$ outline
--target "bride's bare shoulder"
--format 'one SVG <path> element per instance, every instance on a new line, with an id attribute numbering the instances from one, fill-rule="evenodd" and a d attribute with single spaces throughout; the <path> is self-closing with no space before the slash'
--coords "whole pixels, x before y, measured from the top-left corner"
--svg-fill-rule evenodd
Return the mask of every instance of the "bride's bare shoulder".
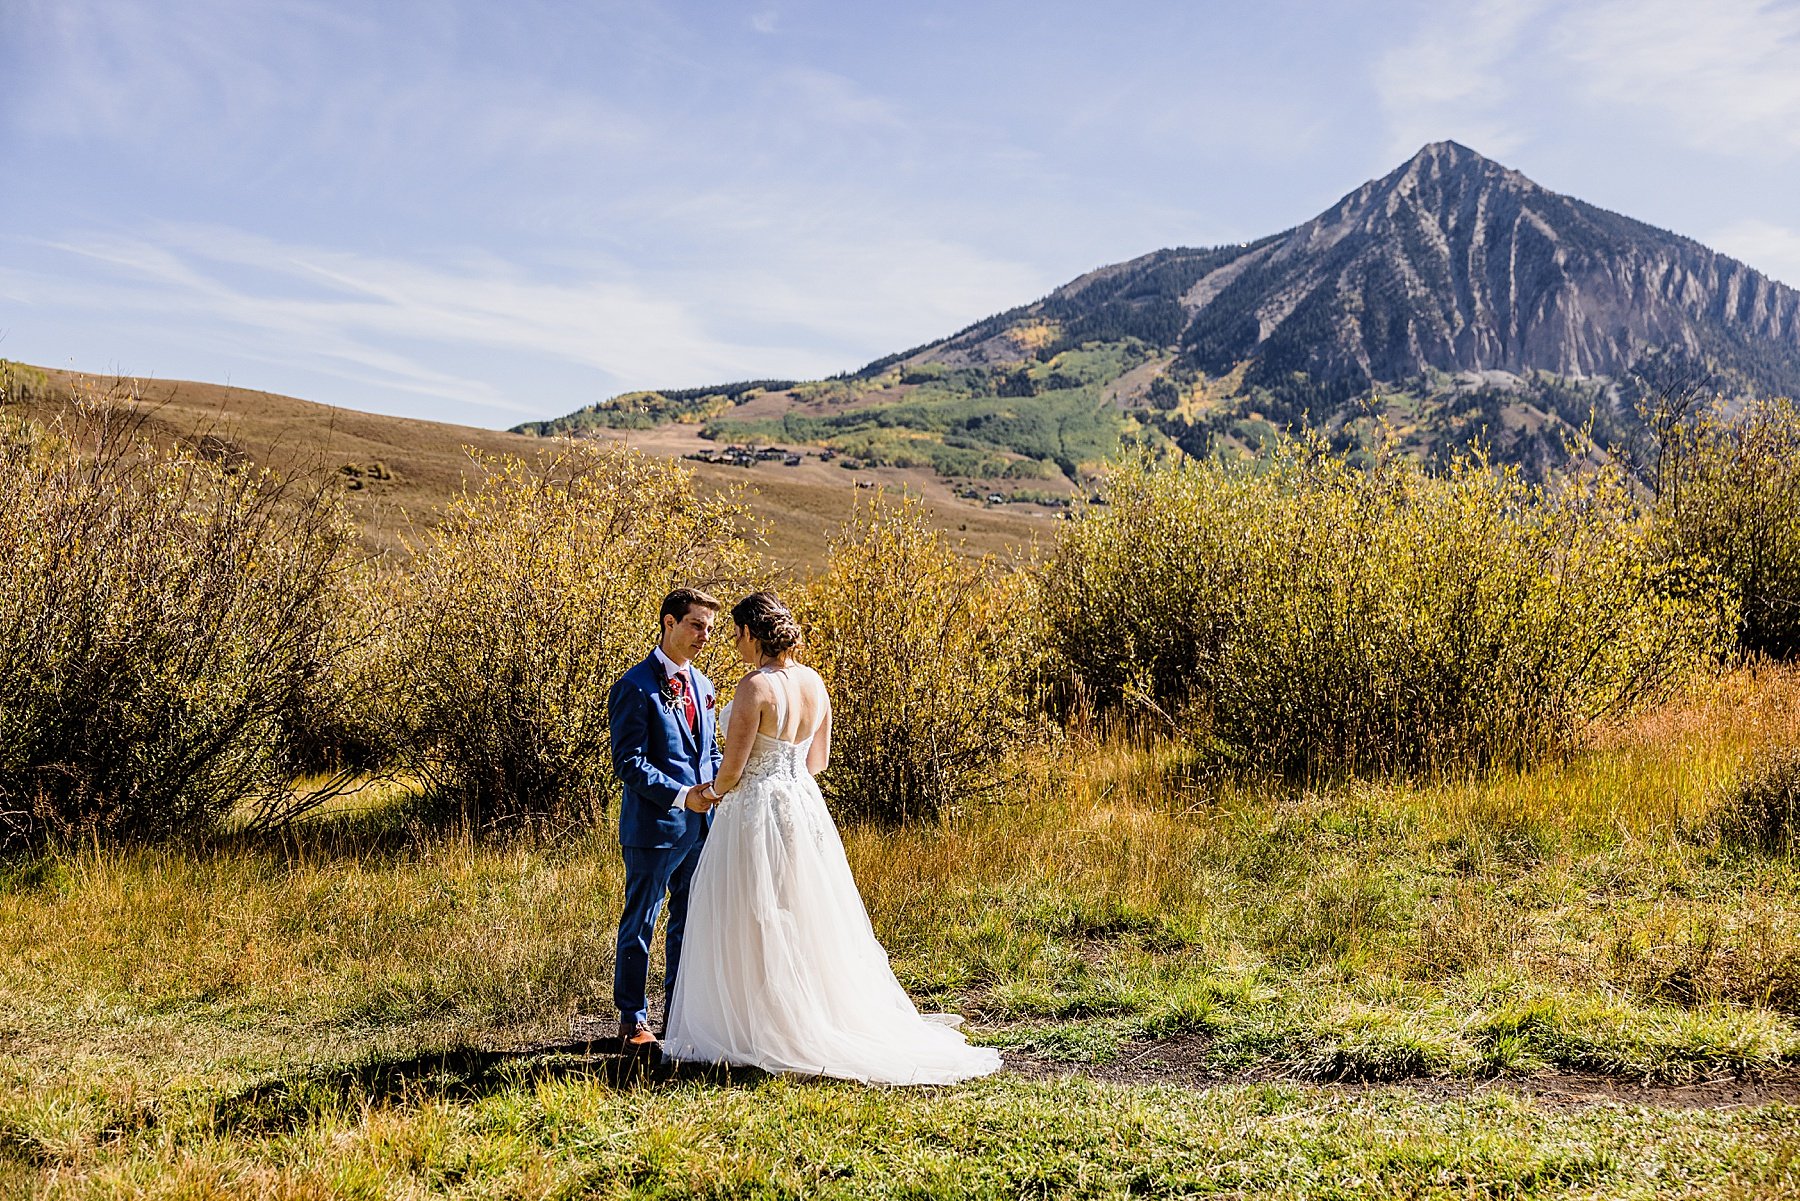
<path id="1" fill-rule="evenodd" d="M 734 697 L 747 697 L 765 699 L 769 696 L 771 686 L 763 673 L 756 669 L 752 669 L 737 681 L 734 692 Z"/>
<path id="2" fill-rule="evenodd" d="M 801 664 L 799 666 L 803 673 L 803 677 L 810 686 L 816 689 L 819 694 L 828 698 L 829 694 L 822 677 L 815 669 L 807 665 Z"/>

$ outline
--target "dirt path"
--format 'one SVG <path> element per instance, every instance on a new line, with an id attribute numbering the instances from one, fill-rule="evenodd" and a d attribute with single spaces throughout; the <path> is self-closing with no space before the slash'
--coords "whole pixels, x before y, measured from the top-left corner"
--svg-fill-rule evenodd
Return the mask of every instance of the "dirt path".
<path id="1" fill-rule="evenodd" d="M 1127 1045 L 1116 1059 L 1102 1064 L 1072 1063 L 1012 1050 L 1005 1052 L 1007 1070 L 1028 1078 L 1047 1079 L 1077 1076 L 1126 1085 L 1166 1085 L 1200 1089 L 1240 1083 L 1270 1083 L 1325 1092 L 1354 1093 L 1399 1089 L 1411 1090 L 1432 1099 L 1455 1100 L 1496 1092 L 1522 1095 L 1543 1104 L 1574 1107 L 1609 1104 L 1683 1109 L 1748 1107 L 1776 1103 L 1800 1104 L 1800 1066 L 1752 1076 L 1708 1079 L 1676 1084 L 1594 1073 L 1544 1072 L 1482 1079 L 1421 1076 L 1382 1081 L 1318 1081 L 1267 1069 L 1220 1075 L 1203 1068 L 1208 1041 L 1199 1035 Z"/>

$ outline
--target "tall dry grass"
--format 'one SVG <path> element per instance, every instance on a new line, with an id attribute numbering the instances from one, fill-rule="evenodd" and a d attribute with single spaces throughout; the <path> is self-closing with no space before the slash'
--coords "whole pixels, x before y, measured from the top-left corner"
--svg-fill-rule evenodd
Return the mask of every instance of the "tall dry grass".
<path id="1" fill-rule="evenodd" d="M 1709 820 L 1734 781 L 1800 714 L 1800 673 L 1766 669 L 1694 690 L 1664 709 L 1618 724 L 1581 755 L 1526 770 L 1424 784 L 1365 781 L 1309 790 L 1195 777 L 1181 748 L 1074 740 L 1055 756 L 1031 756 L 998 805 L 967 808 L 952 820 L 849 827 L 844 837 L 859 887 L 899 976 L 922 1005 L 969 1013 L 980 1037 L 1035 1056 L 1106 1061 L 1143 1039 L 1177 1037 L 1208 1069 L 1363 1079 L 1528 1071 L 1547 1066 L 1680 1080 L 1800 1062 L 1800 868 L 1792 858 L 1735 849 Z M 122 1130 L 212 1130 L 211 1107 L 275 1076 L 304 1101 L 307 1082 L 436 1055 L 448 1067 L 467 1051 L 560 1038 L 572 1013 L 604 1011 L 621 881 L 616 852 L 605 837 L 497 841 L 428 831 L 378 841 L 332 825 L 342 816 L 302 823 L 285 844 L 242 839 L 202 856 L 178 849 L 70 849 L 6 863 L 0 888 L 0 1135 L 48 1162 L 92 1162 Z"/>
<path id="2" fill-rule="evenodd" d="M 1182 752 L 1106 742 L 1037 769 L 1019 804 L 972 813 L 952 826 L 850 833 L 848 843 L 859 882 L 908 984 L 924 995 L 969 998 L 991 1019 L 1094 1022 L 1101 1031 L 1199 1031 L 1212 1037 L 1220 1067 L 1280 1059 L 1305 1073 L 1367 1074 L 1526 1069 L 1547 1064 L 1675 1076 L 1777 1063 L 1800 1052 L 1800 927 L 1792 900 L 1800 872 L 1792 858 L 1739 855 L 1712 821 L 1736 782 L 1800 712 L 1800 674 L 1763 671 L 1697 687 L 1671 706 L 1614 726 L 1593 750 L 1534 768 L 1426 783 L 1363 781 L 1322 788 L 1273 789 L 1192 776 Z"/>

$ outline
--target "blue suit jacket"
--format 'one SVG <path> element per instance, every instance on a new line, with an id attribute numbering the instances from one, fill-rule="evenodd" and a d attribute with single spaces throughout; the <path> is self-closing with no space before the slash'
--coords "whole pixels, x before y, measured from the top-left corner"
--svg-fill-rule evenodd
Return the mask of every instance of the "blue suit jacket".
<path id="1" fill-rule="evenodd" d="M 670 849 L 704 836 L 712 815 L 693 812 L 678 802 L 683 789 L 715 778 L 722 758 L 715 735 L 714 689 L 710 681 L 690 664 L 699 716 L 699 733 L 689 731 L 679 699 L 671 703 L 662 699 L 662 667 L 653 654 L 626 672 L 610 691 L 608 705 L 612 764 L 623 788 L 620 812 L 620 843 L 629 848 Z"/>

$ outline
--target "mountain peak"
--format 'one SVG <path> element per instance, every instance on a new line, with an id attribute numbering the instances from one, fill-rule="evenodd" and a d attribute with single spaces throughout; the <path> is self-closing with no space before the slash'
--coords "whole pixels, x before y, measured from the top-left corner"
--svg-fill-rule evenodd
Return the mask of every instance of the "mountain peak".
<path id="1" fill-rule="evenodd" d="M 1389 174 L 1361 185 L 1319 216 L 1254 248 L 1187 294 L 1194 311 L 1182 338 L 1187 361 L 1211 373 L 1250 361 L 1250 383 L 1289 388 L 1296 378 L 1329 402 L 1427 369 L 1621 377 L 1652 347 L 1743 360 L 1742 372 L 1762 387 L 1788 390 L 1800 376 L 1800 296 L 1742 265 L 1684 239 L 1550 190 L 1457 142 L 1429 143 Z"/>
<path id="2" fill-rule="evenodd" d="M 1364 186 L 1382 192 L 1415 187 L 1428 182 L 1457 190 L 1496 185 L 1519 191 L 1547 191 L 1522 174 L 1457 142 L 1445 140 L 1426 144 L 1410 158 L 1385 176 Z"/>
<path id="3" fill-rule="evenodd" d="M 1452 166 L 1467 162 L 1478 164 L 1494 162 L 1473 149 L 1452 140 L 1441 140 L 1426 144 L 1408 160 L 1409 164 L 1428 162 L 1444 162 Z"/>
<path id="4" fill-rule="evenodd" d="M 958 403 L 987 397 L 1006 412 L 977 412 L 952 432 L 970 440 L 988 425 L 1064 430 L 1063 419 L 1024 414 L 1014 403 L 1046 395 L 1045 406 L 1149 398 L 1162 425 L 1179 426 L 1210 404 L 1206 422 L 1254 412 L 1278 422 L 1343 418 L 1346 402 L 1443 374 L 1525 387 L 1559 376 L 1580 410 L 1557 418 L 1575 424 L 1671 363 L 1697 364 L 1740 392 L 1800 394 L 1800 294 L 1693 241 L 1550 190 L 1459 142 L 1429 142 L 1389 173 L 1361 184 L 1313 219 L 1254 241 L 1223 246 L 1166 248 L 1091 271 L 1034 302 L 980 321 L 943 340 L 878 360 L 841 385 L 848 396 L 972 389 Z M 1511 414 L 1507 437 L 1540 439 L 1548 410 Z M 742 389 L 702 395 L 700 405 L 735 405 Z M 952 438 L 940 455 L 945 462 L 969 449 Z M 1242 401 L 1221 410 L 1221 388 Z M 1500 416 L 1481 417 L 1496 432 Z"/>

